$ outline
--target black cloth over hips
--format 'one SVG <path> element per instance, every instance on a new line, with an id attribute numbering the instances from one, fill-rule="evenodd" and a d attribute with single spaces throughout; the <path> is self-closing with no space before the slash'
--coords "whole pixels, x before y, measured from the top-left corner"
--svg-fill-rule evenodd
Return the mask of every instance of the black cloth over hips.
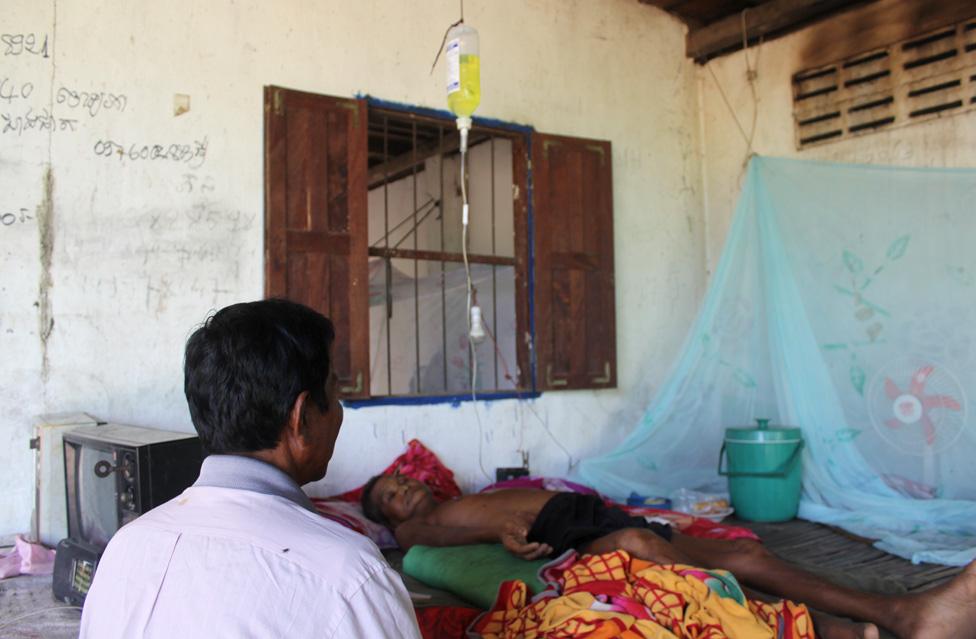
<path id="1" fill-rule="evenodd" d="M 560 493 L 551 498 L 542 508 L 528 534 L 527 541 L 545 543 L 553 548 L 552 557 L 558 556 L 570 548 L 577 550 L 591 542 L 608 534 L 627 528 L 647 529 L 669 542 L 672 536 L 672 531 L 670 526 L 654 522 L 648 522 L 642 517 L 631 516 L 621 509 L 606 506 L 600 498 L 594 495 L 574 493 Z"/>

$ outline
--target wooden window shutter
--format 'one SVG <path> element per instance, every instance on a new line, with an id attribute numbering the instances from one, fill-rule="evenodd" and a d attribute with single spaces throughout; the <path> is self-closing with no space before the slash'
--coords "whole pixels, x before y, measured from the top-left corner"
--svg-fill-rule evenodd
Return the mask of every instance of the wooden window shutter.
<path id="1" fill-rule="evenodd" d="M 533 133 L 532 156 L 534 203 L 536 371 L 538 389 L 543 390 L 607 388 L 616 386 L 616 362 L 612 184 L 612 158 L 610 142 Z"/>
<path id="2" fill-rule="evenodd" d="M 529 149 L 529 140 L 527 136 L 520 136 L 512 140 L 513 150 L 513 220 L 515 232 L 515 280 L 517 387 L 520 391 L 531 390 L 533 386 L 530 349 L 532 330 L 530 311 L 531 273 L 529 254 Z"/>
<path id="3" fill-rule="evenodd" d="M 332 319 L 336 332 L 333 359 L 342 395 L 353 399 L 369 396 L 367 232 L 367 114 L 365 101 L 317 95 L 272 86 L 265 89 L 265 179 L 266 183 L 265 288 L 266 297 L 282 297 L 305 304 Z"/>

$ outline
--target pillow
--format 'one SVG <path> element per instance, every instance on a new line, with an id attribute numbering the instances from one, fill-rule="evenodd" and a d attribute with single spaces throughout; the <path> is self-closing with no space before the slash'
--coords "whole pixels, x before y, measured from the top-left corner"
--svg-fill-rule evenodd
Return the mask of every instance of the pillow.
<path id="1" fill-rule="evenodd" d="M 461 491 L 455 481 L 453 472 L 444 465 L 435 454 L 416 439 L 411 439 L 407 446 L 407 450 L 393 461 L 381 474 L 391 474 L 396 470 L 402 475 L 419 480 L 428 485 L 434 497 L 439 501 L 444 501 L 461 496 Z M 331 498 L 344 501 L 360 502 L 363 485 Z"/>
<path id="2" fill-rule="evenodd" d="M 551 560 L 545 559 L 527 561 L 514 556 L 500 544 L 478 544 L 472 545 L 446 547 L 412 546 L 404 556 L 402 566 L 403 572 L 430 586 L 444 590 L 464 599 L 484 610 L 490 609 L 493 605 L 500 585 L 506 581 L 517 579 L 524 581 L 532 595 L 544 591 L 546 586 L 539 577 L 540 568 Z"/>
<path id="3" fill-rule="evenodd" d="M 393 534 L 390 530 L 383 526 L 366 518 L 360 504 L 332 499 L 321 499 L 311 498 L 312 503 L 321 515 L 370 538 L 380 549 L 397 548 L 398 546 Z"/>
<path id="4" fill-rule="evenodd" d="M 426 483 L 430 488 L 435 499 L 443 501 L 461 496 L 461 491 L 454 479 L 453 472 L 444 465 L 433 452 L 415 438 L 408 443 L 406 451 L 396 458 L 381 474 L 390 474 L 397 470 L 402 474 Z M 399 547 L 392 532 L 387 528 L 366 518 L 360 504 L 363 485 L 347 492 L 324 499 L 313 498 L 312 502 L 320 514 L 370 538 L 380 549 L 395 548 Z"/>

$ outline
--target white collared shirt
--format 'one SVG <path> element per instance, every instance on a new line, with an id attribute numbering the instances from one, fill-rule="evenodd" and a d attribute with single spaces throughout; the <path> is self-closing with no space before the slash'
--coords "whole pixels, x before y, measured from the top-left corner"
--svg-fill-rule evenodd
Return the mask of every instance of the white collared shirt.
<path id="1" fill-rule="evenodd" d="M 217 467 L 254 470 L 281 484 L 281 478 L 268 470 L 233 460 L 206 458 L 200 480 L 180 496 L 138 518 L 114 535 L 99 565 L 84 607 L 80 637 L 94 639 L 152 637 L 184 639 L 228 637 L 289 638 L 317 637 L 420 638 L 415 616 L 403 583 L 370 540 L 309 510 L 297 496 L 280 494 L 290 489 L 253 479 L 247 489 L 226 487 L 228 473 L 207 472 Z"/>

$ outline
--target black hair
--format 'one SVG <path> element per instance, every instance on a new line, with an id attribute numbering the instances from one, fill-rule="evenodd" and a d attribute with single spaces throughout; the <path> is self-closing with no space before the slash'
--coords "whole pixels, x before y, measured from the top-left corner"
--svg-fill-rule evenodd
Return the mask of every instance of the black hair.
<path id="1" fill-rule="evenodd" d="M 213 314 L 190 337 L 186 345 L 184 364 L 184 388 L 192 421 L 207 453 L 250 452 L 274 448 L 278 443 L 295 401 L 301 392 L 308 391 L 310 399 L 324 412 L 328 410 L 327 382 L 331 370 L 330 350 L 335 334 L 331 320 L 306 306 L 285 300 L 274 299 L 230 305 Z"/>
<path id="2" fill-rule="evenodd" d="M 384 515 L 378 503 L 371 499 L 371 494 L 376 484 L 385 474 L 380 474 L 373 477 L 367 482 L 363 488 L 360 500 L 364 515 L 370 520 L 392 529 L 392 525 L 388 518 Z"/>

